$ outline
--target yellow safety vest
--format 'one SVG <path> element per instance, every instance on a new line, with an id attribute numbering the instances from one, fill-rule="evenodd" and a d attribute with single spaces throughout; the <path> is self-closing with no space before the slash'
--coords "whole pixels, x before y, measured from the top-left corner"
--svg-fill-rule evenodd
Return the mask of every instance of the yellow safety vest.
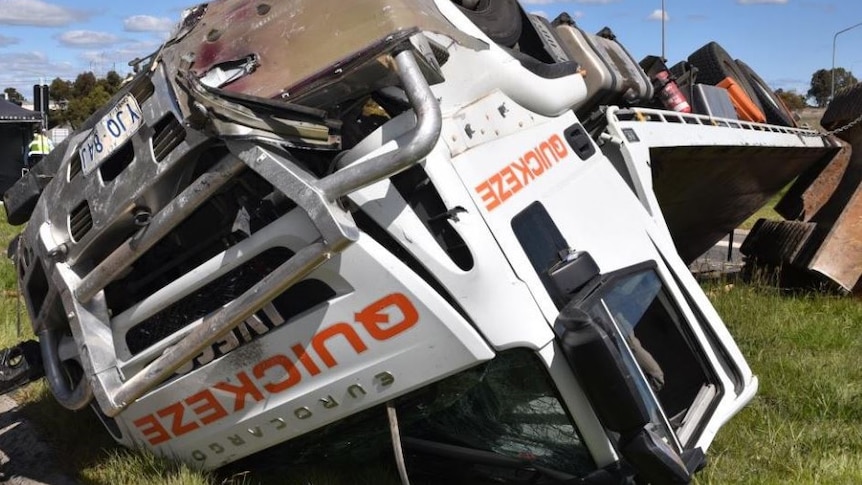
<path id="1" fill-rule="evenodd" d="M 49 153 L 53 148 L 53 144 L 51 140 L 45 136 L 40 134 L 36 134 L 33 139 L 30 143 L 28 148 L 29 150 L 29 155 L 45 155 Z"/>

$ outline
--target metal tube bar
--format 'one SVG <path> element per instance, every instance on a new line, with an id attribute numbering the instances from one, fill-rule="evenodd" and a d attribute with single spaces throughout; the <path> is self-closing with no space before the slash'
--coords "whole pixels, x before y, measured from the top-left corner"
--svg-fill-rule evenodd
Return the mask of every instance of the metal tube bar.
<path id="1" fill-rule="evenodd" d="M 247 263 L 272 247 L 302 247 L 296 242 L 288 243 L 285 234 L 297 234 L 301 230 L 298 226 L 306 216 L 297 212 L 286 215 L 257 231 L 249 237 L 215 255 L 193 268 L 189 268 L 184 275 L 174 279 L 149 295 L 140 299 L 126 309 L 111 318 L 111 330 L 123 334 L 136 325 L 150 318 L 165 308 L 185 298 L 228 273 Z M 314 227 L 308 227 L 306 244 L 319 238 L 311 235 Z"/>
<path id="2" fill-rule="evenodd" d="M 304 248 L 253 287 L 241 295 L 229 305 L 209 315 L 188 335 L 114 390 L 109 392 L 110 403 L 103 410 L 109 416 L 116 416 L 129 404 L 160 384 L 180 367 L 214 343 L 226 333 L 294 284 L 300 281 L 330 258 L 334 252 L 341 252 L 349 240 L 314 243 Z M 394 56 L 400 79 L 417 116 L 416 127 L 403 147 L 370 160 L 349 166 L 315 183 L 327 200 L 332 201 L 355 190 L 396 174 L 422 159 L 434 148 L 442 130 L 442 116 L 440 107 L 410 50 L 405 50 Z"/>
<path id="3" fill-rule="evenodd" d="M 154 216 L 151 222 L 142 232 L 126 241 L 83 278 L 80 284 L 75 290 L 75 297 L 82 302 L 88 302 L 100 291 L 113 281 L 120 274 L 169 233 L 245 167 L 242 161 L 234 157 L 227 157 L 221 161 L 210 171 L 201 176 Z"/>
<path id="4" fill-rule="evenodd" d="M 69 384 L 59 358 L 59 349 L 58 330 L 45 330 L 38 335 L 45 373 L 49 386 L 56 400 L 64 407 L 71 410 L 80 410 L 86 407 L 93 398 L 93 391 L 86 378 L 82 378 L 73 388 Z"/>
<path id="5" fill-rule="evenodd" d="M 330 258 L 330 248 L 321 241 L 305 247 L 250 289 L 241 295 L 229 305 L 205 317 L 199 326 L 183 339 L 122 384 L 111 396 L 112 408 L 102 410 L 109 416 L 116 416 L 128 405 L 148 392 L 174 373 L 180 367 L 217 341 L 226 333 L 294 284 L 300 281 Z"/>
<path id="6" fill-rule="evenodd" d="M 358 189 L 394 175 L 425 158 L 435 146 L 442 129 L 442 116 L 439 104 L 422 73 L 412 51 L 404 50 L 394 57 L 404 89 L 416 113 L 417 125 L 408 142 L 401 148 L 373 159 L 351 165 L 320 180 L 319 185 L 328 200 L 334 200 Z"/>
<path id="7" fill-rule="evenodd" d="M 734 237 L 735 230 L 731 230 L 729 234 L 728 239 L 729 245 L 728 243 L 727 258 L 727 263 L 732 262 L 733 251 Z"/>
<path id="8" fill-rule="evenodd" d="M 666 24 L 667 16 L 665 8 L 665 2 L 666 1 L 662 0 L 661 5 L 662 18 L 661 19 L 661 57 L 664 62 L 668 61 L 667 60 L 666 55 L 666 35 L 665 28 Z"/>

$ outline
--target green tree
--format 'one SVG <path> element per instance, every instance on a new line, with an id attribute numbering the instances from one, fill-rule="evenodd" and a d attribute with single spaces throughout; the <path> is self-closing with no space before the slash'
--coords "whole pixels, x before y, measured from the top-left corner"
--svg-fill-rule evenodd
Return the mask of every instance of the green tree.
<path id="1" fill-rule="evenodd" d="M 108 92 L 112 95 L 118 92 L 123 82 L 123 78 L 116 71 L 112 70 L 106 74 L 104 80 L 104 84 Z"/>
<path id="2" fill-rule="evenodd" d="M 785 104 L 791 111 L 798 111 L 807 107 L 806 97 L 803 95 L 796 92 L 795 90 L 785 91 L 779 88 L 775 93 Z"/>
<path id="3" fill-rule="evenodd" d="M 70 81 L 61 79 L 57 77 L 49 84 L 49 96 L 52 101 L 59 103 L 65 101 L 67 102 L 72 96 L 72 84 Z"/>
<path id="4" fill-rule="evenodd" d="M 110 100 L 111 96 L 103 86 L 97 83 L 85 96 L 73 97 L 69 102 L 64 114 L 64 118 L 74 129 L 80 127 L 89 117 Z"/>
<path id="5" fill-rule="evenodd" d="M 90 92 L 94 89 L 97 83 L 97 77 L 91 72 L 86 72 L 78 75 L 72 85 L 72 97 L 77 98 L 82 98 L 88 96 Z"/>
<path id="6" fill-rule="evenodd" d="M 13 87 L 9 87 L 4 90 L 8 100 L 12 102 L 20 105 L 25 101 L 25 97 L 14 88 Z"/>
<path id="7" fill-rule="evenodd" d="M 49 87 L 51 99 L 56 102 L 58 109 L 49 112 L 49 126 L 55 126 L 70 125 L 74 128 L 78 128 L 96 111 L 108 102 L 113 95 L 120 89 L 123 79 L 121 75 L 114 71 L 109 71 L 104 78 L 98 78 L 91 72 L 85 72 L 78 75 L 74 81 L 55 78 Z"/>
<path id="8" fill-rule="evenodd" d="M 832 90 L 833 70 L 821 69 L 813 73 L 809 90 L 807 93 L 808 97 L 813 98 L 818 107 L 825 107 L 830 100 Z M 841 68 L 834 68 L 834 90 L 836 93 L 843 88 L 855 85 L 858 81 L 851 72 Z"/>

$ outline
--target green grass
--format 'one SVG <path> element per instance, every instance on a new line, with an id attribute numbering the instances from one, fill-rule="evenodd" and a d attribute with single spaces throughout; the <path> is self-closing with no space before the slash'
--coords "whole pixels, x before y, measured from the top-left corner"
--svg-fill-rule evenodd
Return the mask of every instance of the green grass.
<path id="1" fill-rule="evenodd" d="M 696 479 L 699 484 L 749 483 L 754 484 L 862 484 L 862 304 L 856 300 L 831 296 L 791 293 L 774 288 L 763 282 L 754 285 L 707 282 L 705 289 L 735 337 L 760 382 L 760 390 L 750 405 L 721 429 L 708 454 L 709 465 Z M 14 394 L 24 412 L 56 451 L 62 469 L 84 484 L 251 485 L 261 483 L 335 485 L 342 483 L 380 483 L 374 471 L 355 473 L 330 471 L 328 464 L 298 470 L 291 478 L 241 472 L 201 473 L 180 464 L 117 446 L 90 411 L 72 412 L 58 406 L 43 383 L 35 383 Z M 17 342 L 18 301 L 15 295 L 14 270 L 4 257 L 0 262 L 0 346 Z M 17 231 L 0 222 L 0 250 Z M 23 314 L 24 337 L 29 337 L 29 324 Z"/>
<path id="2" fill-rule="evenodd" d="M 765 285 L 755 286 L 735 285 L 728 291 L 713 287 L 709 291 L 716 307 L 735 337 L 754 372 L 760 378 L 760 388 L 752 403 L 721 430 L 709 453 L 711 463 L 698 480 L 703 484 L 746 483 L 845 484 L 862 483 L 862 340 L 862 305 L 854 299 L 811 294 L 790 294 Z"/>

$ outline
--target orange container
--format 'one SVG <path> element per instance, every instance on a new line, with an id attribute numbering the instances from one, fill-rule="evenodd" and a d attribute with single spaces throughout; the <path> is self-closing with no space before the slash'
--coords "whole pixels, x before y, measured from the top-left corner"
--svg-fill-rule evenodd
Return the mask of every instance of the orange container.
<path id="1" fill-rule="evenodd" d="M 727 77 L 716 85 L 716 86 L 726 89 L 729 93 L 732 102 L 740 120 L 745 120 L 760 123 L 766 122 L 766 118 L 762 110 L 757 107 L 751 99 L 739 85 L 730 77 Z"/>

